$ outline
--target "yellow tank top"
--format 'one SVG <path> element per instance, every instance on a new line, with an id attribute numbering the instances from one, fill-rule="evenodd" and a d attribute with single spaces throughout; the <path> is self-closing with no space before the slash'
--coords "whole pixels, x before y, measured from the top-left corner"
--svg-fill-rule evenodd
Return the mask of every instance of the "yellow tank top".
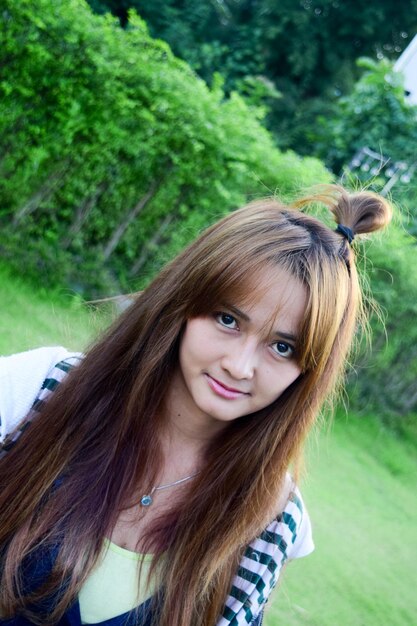
<path id="1" fill-rule="evenodd" d="M 103 546 L 103 551 L 96 565 L 85 582 L 79 594 L 79 600 L 82 624 L 92 624 L 107 620 L 132 610 L 153 595 L 156 588 L 156 582 L 153 577 L 148 587 L 147 578 L 153 555 L 136 553 L 122 548 L 106 539 Z M 141 559 L 142 563 L 140 580 L 138 580 L 139 568 Z"/>

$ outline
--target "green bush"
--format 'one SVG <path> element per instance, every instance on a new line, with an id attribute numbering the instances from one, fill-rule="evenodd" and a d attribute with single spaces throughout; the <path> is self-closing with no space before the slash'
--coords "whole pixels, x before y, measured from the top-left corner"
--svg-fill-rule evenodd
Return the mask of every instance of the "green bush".
<path id="1" fill-rule="evenodd" d="M 372 348 L 364 351 L 357 360 L 350 377 L 349 392 L 349 404 L 362 414 L 374 412 L 390 424 L 401 429 L 405 422 L 396 420 L 398 415 L 405 416 L 417 411 L 417 326 L 414 322 L 417 318 L 417 274 L 415 266 L 416 250 L 416 241 L 398 223 L 390 227 L 388 233 L 367 244 L 365 269 L 372 289 L 372 294 L 380 308 L 381 318 L 375 314 L 371 318 L 372 336 Z"/>
<path id="2" fill-rule="evenodd" d="M 82 292 L 95 295 L 133 288 L 212 219 L 254 197 L 279 191 L 285 195 L 303 185 L 329 180 L 330 176 L 320 162 L 280 153 L 255 113 L 236 93 L 226 98 L 219 78 L 211 89 L 191 71 L 188 65 L 174 57 L 166 43 L 150 38 L 145 23 L 133 13 L 128 28 L 122 31 L 113 17 L 94 15 L 83 0 L 23 0 L 19 3 L 6 0 L 1 14 L 0 65 L 4 69 L 0 79 L 0 222 L 3 229 L 2 254 L 19 270 L 52 285 L 65 283 Z"/>
<path id="3" fill-rule="evenodd" d="M 94 15 L 83 0 L 3 0 L 0 22 L 0 220 L 2 231 L 1 253 L 9 264 L 39 285 L 68 285 L 77 293 L 99 296 L 142 287 L 154 272 L 194 237 L 197 232 L 232 208 L 256 197 L 276 193 L 285 198 L 314 183 L 329 181 L 331 176 L 319 161 L 279 151 L 262 124 L 262 109 L 251 107 L 237 93 L 226 98 L 220 76 L 210 88 L 183 62 L 178 60 L 164 42 L 151 38 L 142 19 L 131 13 L 128 29 L 121 29 L 114 17 Z M 370 279 L 376 297 L 386 310 L 388 344 L 380 325 L 374 319 L 375 339 L 373 354 L 358 361 L 359 376 L 351 375 L 351 403 L 359 410 L 371 405 L 382 414 L 393 416 L 415 410 L 416 338 L 413 322 L 417 300 L 413 240 L 395 227 L 391 235 L 370 247 Z M 363 141 L 371 118 L 378 109 L 378 97 L 371 99 L 367 110 L 368 90 L 381 88 L 381 73 L 377 67 L 378 82 L 368 75 L 357 95 L 365 103 L 358 127 L 354 103 L 345 102 L 347 127 L 340 126 L 345 117 L 333 121 L 335 150 L 343 150 L 342 140 Z M 393 106 L 400 119 L 409 112 Z"/>

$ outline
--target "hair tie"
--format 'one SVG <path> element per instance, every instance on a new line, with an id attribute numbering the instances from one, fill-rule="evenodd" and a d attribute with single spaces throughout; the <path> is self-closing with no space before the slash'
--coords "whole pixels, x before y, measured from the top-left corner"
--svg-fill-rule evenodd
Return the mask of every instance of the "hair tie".
<path id="1" fill-rule="evenodd" d="M 352 229 L 342 224 L 338 224 L 336 230 L 335 228 L 335 232 L 337 232 L 347 239 L 348 243 L 350 244 L 354 241 L 355 235 Z"/>

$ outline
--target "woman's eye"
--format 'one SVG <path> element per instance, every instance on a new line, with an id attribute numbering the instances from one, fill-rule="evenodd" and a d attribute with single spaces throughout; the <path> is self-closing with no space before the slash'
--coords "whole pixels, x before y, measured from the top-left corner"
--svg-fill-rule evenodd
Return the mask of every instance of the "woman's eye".
<path id="1" fill-rule="evenodd" d="M 238 328 L 238 324 L 236 319 L 230 314 L 222 312 L 220 312 L 215 314 L 215 319 L 223 326 L 227 328 L 236 329 Z"/>
<path id="2" fill-rule="evenodd" d="M 294 347 L 285 342 L 278 341 L 280 342 L 274 342 L 273 347 L 274 351 L 279 355 L 283 357 L 288 358 L 292 357 L 294 354 Z"/>

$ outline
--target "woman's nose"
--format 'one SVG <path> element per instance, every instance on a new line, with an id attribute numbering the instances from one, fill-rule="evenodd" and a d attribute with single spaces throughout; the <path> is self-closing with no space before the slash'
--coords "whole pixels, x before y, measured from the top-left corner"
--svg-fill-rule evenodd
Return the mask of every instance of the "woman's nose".
<path id="1" fill-rule="evenodd" d="M 233 347 L 228 345 L 228 349 L 222 360 L 222 367 L 229 373 L 231 377 L 237 380 L 244 379 L 252 379 L 256 369 L 258 357 L 257 345 L 251 341 L 244 342 L 237 342 Z"/>

